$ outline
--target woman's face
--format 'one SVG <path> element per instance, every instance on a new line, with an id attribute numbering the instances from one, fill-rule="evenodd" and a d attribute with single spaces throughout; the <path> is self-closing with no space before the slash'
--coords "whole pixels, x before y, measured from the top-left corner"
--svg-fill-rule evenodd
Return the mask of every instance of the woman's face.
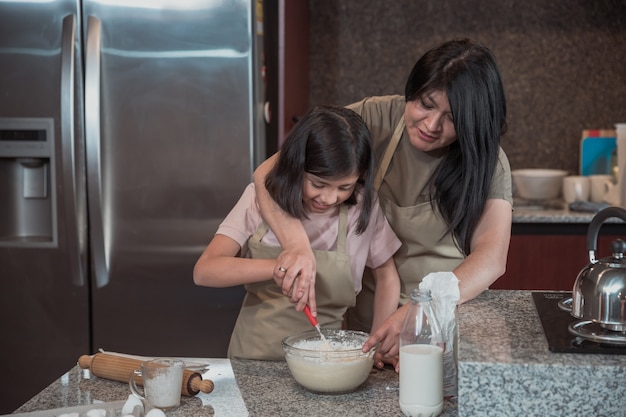
<path id="1" fill-rule="evenodd" d="M 305 210 L 316 213 L 325 213 L 347 200 L 353 193 L 359 177 L 356 173 L 349 176 L 334 179 L 330 179 L 316 176 L 307 172 L 304 179 L 302 200 Z"/>
<path id="2" fill-rule="evenodd" d="M 405 124 L 412 145 L 419 150 L 426 152 L 443 148 L 453 143 L 456 139 L 456 133 L 454 123 L 447 96 L 444 90 L 431 90 L 415 100 L 407 102 L 405 108 Z"/>

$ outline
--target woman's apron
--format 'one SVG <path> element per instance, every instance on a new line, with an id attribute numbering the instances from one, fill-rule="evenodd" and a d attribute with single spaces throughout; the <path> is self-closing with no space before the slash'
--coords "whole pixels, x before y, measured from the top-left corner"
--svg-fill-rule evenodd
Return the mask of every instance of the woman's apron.
<path id="1" fill-rule="evenodd" d="M 413 206 L 402 207 L 379 192 L 380 204 L 389 223 L 401 242 L 401 247 L 393 256 L 401 281 L 401 291 L 400 304 L 407 302 L 413 289 L 418 287 L 424 276 L 431 272 L 451 271 L 465 259 L 454 243 L 451 234 L 446 234 L 447 225 L 437 211 L 433 209 L 428 197 L 423 202 Z M 346 318 L 346 328 L 370 332 L 372 323 L 375 283 L 370 269 L 366 267 L 363 278 L 363 290 L 358 294 L 356 306 L 349 309 Z M 379 190 L 405 128 L 403 116 L 396 127 L 375 174 L 374 187 Z M 409 166 L 404 178 L 408 181 L 421 173 Z"/>
<path id="2" fill-rule="evenodd" d="M 245 297 L 231 337 L 228 353 L 229 357 L 252 359 L 277 360 L 285 359 L 281 343 L 282 338 L 313 328 L 302 311 L 296 311 L 293 305 L 272 279 L 264 282 L 246 285 L 247 292 Z M 321 327 L 327 328 L 340 329 L 347 308 L 355 305 L 356 298 L 349 257 L 346 249 L 348 205 L 342 204 L 340 208 L 336 251 L 314 251 L 317 269 L 315 285 L 317 309 L 317 318 Z M 281 247 L 270 247 L 260 242 L 268 230 L 267 224 L 263 222 L 252 237 L 248 240 L 248 247 L 252 258 L 259 259 L 277 258 L 282 251 Z"/>

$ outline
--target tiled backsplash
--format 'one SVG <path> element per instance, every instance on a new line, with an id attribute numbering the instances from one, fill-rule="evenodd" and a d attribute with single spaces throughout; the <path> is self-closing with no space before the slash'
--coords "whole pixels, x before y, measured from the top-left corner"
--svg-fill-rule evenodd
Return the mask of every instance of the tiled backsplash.
<path id="1" fill-rule="evenodd" d="M 486 44 L 494 53 L 500 66 L 507 98 L 509 130 L 503 138 L 502 145 L 509 157 L 512 168 L 558 168 L 578 173 L 581 135 L 584 128 L 613 128 L 614 122 L 626 122 L 626 2 L 622 0 L 572 1 L 531 0 L 527 1 L 499 0 L 401 0 L 375 1 L 349 0 L 310 0 L 311 22 L 310 105 L 322 103 L 344 105 L 370 95 L 403 94 L 406 79 L 415 61 L 427 50 L 443 41 L 458 37 L 468 37 Z"/>

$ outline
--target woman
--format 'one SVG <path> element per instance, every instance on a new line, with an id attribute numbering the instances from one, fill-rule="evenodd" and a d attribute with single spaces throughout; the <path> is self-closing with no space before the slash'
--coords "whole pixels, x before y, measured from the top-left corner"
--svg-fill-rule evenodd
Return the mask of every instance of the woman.
<path id="1" fill-rule="evenodd" d="M 323 328 L 341 328 L 346 309 L 355 304 L 365 266 L 372 268 L 376 283 L 373 326 L 378 327 L 397 307 L 400 290 L 399 278 L 392 257 L 400 244 L 381 211 L 372 185 L 373 165 L 370 135 L 362 119 L 352 109 L 318 106 L 304 116 L 285 141 L 276 165 L 268 175 L 264 185 L 282 209 L 302 222 L 315 253 L 318 275 L 315 283 L 318 306 L 318 321 Z M 281 251 L 278 241 L 262 219 L 256 203 L 255 187 L 251 184 L 222 224 L 194 268 L 194 281 L 197 285 L 223 287 L 245 284 L 247 292 L 231 338 L 228 357 L 275 360 L 285 358 L 280 341 L 285 337 L 311 328 L 305 314 L 296 310 L 272 279 L 275 270 L 283 269 L 276 259 Z"/>
<path id="2" fill-rule="evenodd" d="M 510 168 L 507 158 L 499 145 L 501 136 L 506 130 L 506 105 L 501 79 L 494 57 L 486 47 L 466 39 L 447 42 L 429 51 L 418 60 L 408 78 L 404 96 L 372 97 L 349 106 L 363 117 L 372 135 L 377 165 L 375 183 L 385 215 L 403 244 L 394 257 L 402 283 L 401 301 L 404 305 L 373 333 L 363 350 L 368 350 L 378 342 L 385 361 L 395 362 L 398 350 L 397 337 L 405 314 L 408 297 L 424 276 L 431 272 L 452 271 L 459 280 L 460 303 L 474 298 L 505 272 L 512 216 L 512 204 Z M 288 272 L 274 271 L 284 291 L 292 291 L 292 299 L 300 310 L 306 303 L 313 304 L 311 289 L 315 278 L 315 264 L 298 222 L 283 214 L 262 189 L 257 191 L 261 212 L 276 233 L 285 250 L 279 257 L 279 262 Z M 371 322 L 371 281 L 364 276 L 364 288 L 348 318 L 348 327 L 367 329 Z M 273 156 L 255 172 L 255 183 L 260 182 L 272 163 Z M 291 290 L 297 275 L 296 289 Z"/>

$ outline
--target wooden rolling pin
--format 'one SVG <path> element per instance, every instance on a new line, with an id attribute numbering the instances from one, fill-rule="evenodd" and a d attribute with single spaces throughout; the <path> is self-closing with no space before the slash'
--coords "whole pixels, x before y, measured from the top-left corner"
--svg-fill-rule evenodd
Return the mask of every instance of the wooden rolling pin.
<path id="1" fill-rule="evenodd" d="M 84 369 L 88 369 L 95 375 L 99 377 L 128 383 L 131 375 L 135 369 L 141 369 L 142 360 L 124 357 L 103 353 L 97 353 L 94 355 L 84 355 L 79 358 L 78 365 Z M 201 374 L 184 368 L 181 394 L 187 396 L 194 396 L 200 392 L 209 393 L 213 391 L 214 387 L 214 383 L 210 380 L 203 380 Z M 135 376 L 136 384 L 143 385 L 143 381 L 141 376 Z"/>

